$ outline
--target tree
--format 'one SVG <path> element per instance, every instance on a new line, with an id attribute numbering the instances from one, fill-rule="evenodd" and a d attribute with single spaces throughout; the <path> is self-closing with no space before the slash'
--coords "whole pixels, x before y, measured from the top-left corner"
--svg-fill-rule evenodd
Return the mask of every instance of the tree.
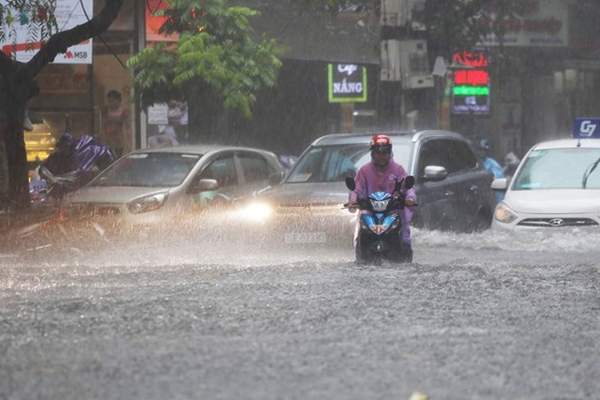
<path id="1" fill-rule="evenodd" d="M 36 77 L 44 67 L 53 61 L 58 54 L 66 52 L 69 47 L 104 33 L 116 18 L 125 0 L 106 0 L 105 5 L 100 14 L 92 18 L 87 22 L 66 31 L 57 32 L 54 10 L 55 1 L 32 0 L 28 1 L 9 0 L 0 5 L 0 17 L 2 24 L 2 37 L 9 37 L 10 34 L 6 32 L 4 23 L 10 23 L 14 17 L 10 9 L 29 15 L 31 38 L 43 42 L 40 49 L 28 63 L 17 62 L 14 57 L 0 52 L 0 92 L 3 96 L 0 100 L 0 152 L 0 158 L 5 158 L 7 171 L 0 178 L 4 182 L 8 201 L 17 209 L 30 208 L 27 162 L 23 124 L 27 102 L 40 92 Z"/>
<path id="2" fill-rule="evenodd" d="M 273 40 L 262 39 L 255 42 L 249 20 L 259 13 L 246 7 L 226 7 L 226 0 L 165 0 L 168 8 L 156 11 L 156 15 L 163 15 L 166 19 L 159 33 L 180 35 L 175 46 L 162 43 L 146 48 L 128 60 L 127 66 L 133 68 L 133 83 L 135 100 L 144 109 L 156 103 L 166 103 L 172 99 L 186 99 L 190 104 L 191 118 L 195 109 L 213 107 L 216 103 L 226 110 L 240 111 L 243 116 L 250 118 L 258 89 L 275 85 L 281 62 L 276 56 L 282 51 Z M 190 137 L 190 141 L 197 141 L 199 137 Z M 204 116 L 215 116 L 205 112 Z"/>

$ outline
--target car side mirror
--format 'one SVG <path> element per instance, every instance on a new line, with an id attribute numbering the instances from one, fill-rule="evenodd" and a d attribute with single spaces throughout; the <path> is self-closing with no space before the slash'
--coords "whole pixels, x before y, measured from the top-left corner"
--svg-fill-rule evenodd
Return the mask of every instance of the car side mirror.
<path id="1" fill-rule="evenodd" d="M 448 173 L 445 167 L 433 165 L 430 165 L 425 167 L 423 175 L 423 179 L 427 181 L 435 181 L 433 182 L 441 181 L 447 178 Z"/>
<path id="2" fill-rule="evenodd" d="M 500 178 L 492 181 L 491 185 L 491 189 L 497 191 L 506 191 L 508 187 L 508 179 L 506 178 Z"/>
<path id="3" fill-rule="evenodd" d="M 407 191 L 413 187 L 415 182 L 414 176 L 410 175 L 407 175 L 404 179 L 395 182 L 394 192 L 400 192 L 402 189 L 403 184 L 406 191 Z"/>
<path id="4" fill-rule="evenodd" d="M 192 194 L 196 194 L 201 192 L 210 191 L 215 191 L 219 189 L 219 184 L 217 180 L 213 179 L 200 179 L 200 180 L 192 184 L 188 192 L 188 193 Z"/>
<path id="5" fill-rule="evenodd" d="M 268 180 L 269 186 L 275 186 L 282 182 L 284 174 L 283 172 L 275 172 L 270 175 Z"/>
<path id="6" fill-rule="evenodd" d="M 345 180 L 346 187 L 350 190 L 353 191 L 356 189 L 356 186 L 354 178 L 350 177 L 346 177 Z"/>

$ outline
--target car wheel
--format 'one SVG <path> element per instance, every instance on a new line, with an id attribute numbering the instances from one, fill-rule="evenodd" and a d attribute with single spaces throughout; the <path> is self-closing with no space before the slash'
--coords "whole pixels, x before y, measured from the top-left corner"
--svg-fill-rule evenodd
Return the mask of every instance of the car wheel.
<path id="1" fill-rule="evenodd" d="M 491 228 L 492 216 L 490 212 L 484 211 L 483 210 L 478 213 L 472 226 L 472 230 L 475 232 L 481 232 Z"/>

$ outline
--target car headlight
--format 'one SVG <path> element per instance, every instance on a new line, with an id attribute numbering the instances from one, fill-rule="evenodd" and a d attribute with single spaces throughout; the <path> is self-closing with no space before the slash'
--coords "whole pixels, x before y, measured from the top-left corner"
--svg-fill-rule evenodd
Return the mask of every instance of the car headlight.
<path id="1" fill-rule="evenodd" d="M 242 214 L 243 218 L 256 222 L 264 222 L 270 218 L 273 213 L 273 209 L 271 205 L 267 203 L 257 202 L 253 202 L 243 207 Z"/>
<path id="2" fill-rule="evenodd" d="M 375 212 L 382 212 L 386 210 L 389 202 L 389 199 L 387 199 L 382 201 L 370 200 L 371 204 L 372 207 Z"/>
<path id="3" fill-rule="evenodd" d="M 504 203 L 500 203 L 496 208 L 494 214 L 494 218 L 499 222 L 507 224 L 511 223 L 517 219 L 518 215 L 513 211 Z"/>
<path id="4" fill-rule="evenodd" d="M 127 210 L 133 214 L 139 214 L 157 210 L 164 205 L 168 197 L 168 193 L 159 193 L 147 196 L 141 197 L 132 201 L 127 204 Z"/>

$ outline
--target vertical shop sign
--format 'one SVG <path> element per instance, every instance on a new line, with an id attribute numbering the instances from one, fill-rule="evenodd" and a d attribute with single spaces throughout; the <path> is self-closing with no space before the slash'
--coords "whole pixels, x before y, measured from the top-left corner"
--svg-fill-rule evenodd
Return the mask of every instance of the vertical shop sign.
<path id="1" fill-rule="evenodd" d="M 25 13 L 20 14 L 15 10 L 10 11 L 17 16 L 9 25 L 4 20 L 1 29 L 5 32 L 11 32 L 0 41 L 0 45 L 3 52 L 8 55 L 14 54 L 17 61 L 26 63 L 31 60 L 41 47 L 41 41 L 32 41 L 32 37 L 29 31 L 30 30 L 29 17 Z M 56 0 L 55 16 L 59 32 L 65 31 L 87 22 L 93 15 L 93 0 Z M 92 64 L 92 55 L 93 51 L 92 40 L 88 39 L 81 43 L 68 48 L 65 53 L 58 54 L 52 63 L 56 64 Z"/>
<path id="2" fill-rule="evenodd" d="M 453 68 L 452 109 L 452 114 L 488 114 L 490 110 L 490 83 L 487 59 L 483 53 L 456 53 L 453 60 L 462 66 Z"/>
<path id="3" fill-rule="evenodd" d="M 328 71 L 329 102 L 367 102 L 367 79 L 366 68 L 355 64 L 328 64 Z"/>

